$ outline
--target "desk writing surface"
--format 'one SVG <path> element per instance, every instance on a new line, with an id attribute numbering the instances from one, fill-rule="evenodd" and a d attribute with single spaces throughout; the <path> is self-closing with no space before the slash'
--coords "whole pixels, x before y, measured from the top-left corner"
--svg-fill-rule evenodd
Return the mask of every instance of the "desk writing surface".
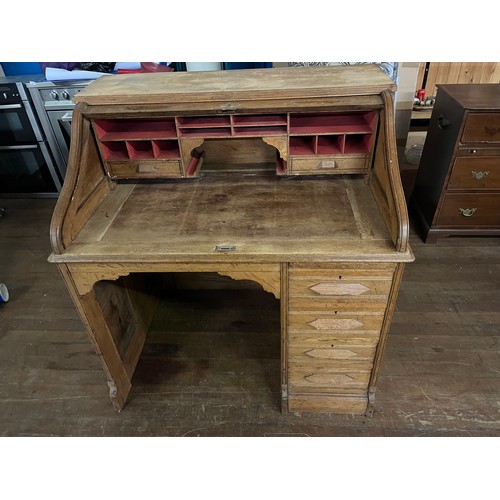
<path id="1" fill-rule="evenodd" d="M 382 260 L 395 258 L 394 247 L 369 187 L 362 178 L 353 176 L 280 178 L 273 175 L 238 175 L 232 176 L 209 175 L 189 181 L 148 184 L 123 184 L 115 186 L 60 260 L 68 261 L 140 261 L 160 259 L 188 260 L 199 259 L 221 259 L 249 261 L 326 260 L 337 257 Z M 216 245 L 234 245 L 236 249 L 226 255 L 215 250 Z"/>

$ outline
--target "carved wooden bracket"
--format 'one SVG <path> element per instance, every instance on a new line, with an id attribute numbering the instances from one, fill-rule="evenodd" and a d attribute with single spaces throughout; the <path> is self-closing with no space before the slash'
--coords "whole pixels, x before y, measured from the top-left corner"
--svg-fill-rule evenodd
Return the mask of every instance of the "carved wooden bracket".
<path id="1" fill-rule="evenodd" d="M 262 137 L 262 139 L 265 143 L 270 145 L 276 148 L 279 152 L 280 156 L 283 160 L 288 161 L 288 153 L 287 136 L 270 136 L 268 137 Z"/>
<path id="2" fill-rule="evenodd" d="M 82 296 L 91 291 L 95 283 L 102 280 L 115 280 L 123 276 L 131 274 L 123 269 L 108 269 L 101 272 L 73 272 L 72 277 L 78 292 Z"/>
<path id="3" fill-rule="evenodd" d="M 227 268 L 210 269 L 203 266 L 185 265 L 163 266 L 161 265 L 155 269 L 156 266 L 139 265 L 131 266 L 125 266 L 118 264 L 108 264 L 101 267 L 97 265 L 91 270 L 80 270 L 80 266 L 76 265 L 71 266 L 71 274 L 77 290 L 80 295 L 84 295 L 91 291 L 95 283 L 102 280 L 115 280 L 123 276 L 127 276 L 132 272 L 150 271 L 165 272 L 173 271 L 182 272 L 187 272 L 191 271 L 196 272 L 217 272 L 218 274 L 228 276 L 236 280 L 249 280 L 254 281 L 260 284 L 264 290 L 273 294 L 278 300 L 280 297 L 280 274 L 279 270 L 265 271 L 240 271 Z"/>
<path id="4" fill-rule="evenodd" d="M 280 276 L 279 272 L 265 272 L 225 271 L 218 271 L 218 274 L 230 277 L 235 280 L 249 280 L 254 281 L 260 284 L 264 290 L 273 294 L 278 300 L 280 297 Z"/>

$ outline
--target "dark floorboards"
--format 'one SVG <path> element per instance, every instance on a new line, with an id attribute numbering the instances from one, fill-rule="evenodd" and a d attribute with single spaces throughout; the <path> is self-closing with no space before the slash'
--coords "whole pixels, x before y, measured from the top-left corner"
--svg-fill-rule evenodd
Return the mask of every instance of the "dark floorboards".
<path id="1" fill-rule="evenodd" d="M 8 286 L 12 300 L 0 306 L 0 435 L 11 436 L 500 436 L 500 238 L 448 238 L 426 246 L 412 229 L 411 244 L 417 260 L 406 268 L 379 380 L 374 417 L 281 413 L 279 402 L 279 313 L 277 301 L 269 294 L 245 290 L 238 292 L 199 292 L 162 302 L 134 377 L 132 390 L 126 407 L 119 415 L 112 409 L 103 372 L 87 338 L 76 311 L 55 266 L 46 262 L 50 251 L 48 228 L 55 200 L 26 200 L 4 199 L 0 203 L 8 212 L 0 220 L 0 281 Z M 221 315 L 221 304 L 230 305 Z"/>

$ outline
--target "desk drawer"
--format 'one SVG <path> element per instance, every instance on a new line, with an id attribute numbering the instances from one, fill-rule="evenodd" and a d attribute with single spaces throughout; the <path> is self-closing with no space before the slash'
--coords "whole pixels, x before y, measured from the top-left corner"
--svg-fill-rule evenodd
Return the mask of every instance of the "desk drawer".
<path id="1" fill-rule="evenodd" d="M 448 190 L 463 189 L 500 189 L 500 155 L 497 156 L 457 157 L 454 163 L 451 175 L 447 186 Z"/>
<path id="2" fill-rule="evenodd" d="M 129 179 L 152 178 L 175 178 L 181 176 L 180 161 L 178 160 L 153 160 L 149 161 L 146 160 L 142 161 L 110 162 L 107 163 L 111 178 L 116 179 Z"/>
<path id="3" fill-rule="evenodd" d="M 487 226 L 496 227 L 500 226 L 500 194 L 482 193 L 447 193 L 444 199 L 436 225 L 443 226 L 457 226 L 476 227 Z"/>
<path id="4" fill-rule="evenodd" d="M 492 112 L 478 113 L 474 112 L 467 115 L 462 135 L 461 142 L 485 142 L 489 143 L 494 142 L 500 142 L 500 113 L 496 112 Z"/>
<path id="5" fill-rule="evenodd" d="M 392 281 L 392 277 L 376 277 L 372 278 L 364 276 L 353 276 L 351 277 L 339 274 L 328 276 L 314 276 L 294 277 L 290 282 L 290 295 L 296 297 L 321 298 L 346 298 L 360 299 L 367 298 L 385 300 L 390 290 Z"/>
<path id="6" fill-rule="evenodd" d="M 308 349 L 327 349 L 336 348 L 340 349 L 349 348 L 353 346 L 372 349 L 377 345 L 380 337 L 380 331 L 376 329 L 370 330 L 351 330 L 347 329 L 329 330 L 319 330 L 312 327 L 308 330 L 300 327 L 298 328 L 289 328 L 288 333 L 288 343 L 291 349 L 299 348 Z"/>
<path id="7" fill-rule="evenodd" d="M 290 268 L 289 277 L 289 300 L 290 322 L 291 327 L 311 328 L 308 322 L 317 320 L 315 324 L 318 328 L 325 329 L 324 325 L 331 324 L 333 329 L 341 328 L 343 323 L 350 324 L 354 321 L 346 321 L 351 317 L 368 315 L 383 316 L 387 305 L 388 297 L 392 283 L 392 272 L 384 268 L 381 269 L 340 265 L 336 268 Z M 312 319 L 300 313 L 318 311 Z M 366 320 L 372 325 L 371 320 Z"/>
<path id="8" fill-rule="evenodd" d="M 331 346 L 315 347 L 297 347 L 289 348 L 288 352 L 289 356 L 289 364 L 293 365 L 296 363 L 301 365 L 310 363 L 319 362 L 326 364 L 330 362 L 335 366 L 340 366 L 347 367 L 352 366 L 357 367 L 359 362 L 364 363 L 368 362 L 372 363 L 375 353 L 376 345 L 368 346 L 347 344 L 343 345 L 337 345 L 332 343 Z"/>
<path id="9" fill-rule="evenodd" d="M 372 370 L 372 362 L 361 363 L 357 366 L 350 366 L 344 367 L 336 363 L 309 363 L 306 365 L 289 360 L 289 389 L 291 393 L 303 392 L 312 393 L 335 393 L 362 394 L 366 393 Z"/>
<path id="10" fill-rule="evenodd" d="M 319 334 L 346 331 L 350 332 L 354 331 L 369 331 L 378 335 L 384 318 L 385 306 L 378 311 L 365 312 L 366 310 L 361 312 L 351 311 L 342 311 L 340 307 L 336 309 L 327 311 L 307 312 L 296 312 L 290 311 L 288 320 L 290 332 L 315 332 Z"/>
<path id="11" fill-rule="evenodd" d="M 369 156 L 367 155 L 361 155 L 359 156 L 321 156 L 299 157 L 291 157 L 289 167 L 292 174 L 300 173 L 309 174 L 336 174 L 359 173 L 365 173 Z"/>
<path id="12" fill-rule="evenodd" d="M 300 309 L 334 307 L 336 303 L 369 304 L 377 302 L 384 307 L 390 291 L 392 282 L 392 269 L 361 268 L 342 266 L 335 268 L 320 268 L 316 269 L 298 268 L 291 268 L 289 275 L 289 285 L 290 307 Z"/>

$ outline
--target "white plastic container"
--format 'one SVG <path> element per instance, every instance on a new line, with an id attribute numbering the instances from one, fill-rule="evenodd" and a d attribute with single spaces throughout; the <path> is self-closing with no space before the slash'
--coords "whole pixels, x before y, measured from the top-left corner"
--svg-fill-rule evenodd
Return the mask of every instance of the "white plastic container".
<path id="1" fill-rule="evenodd" d="M 1 283 L 0 284 L 0 303 L 5 302 L 7 302 L 9 299 L 9 293 L 7 288 L 5 284 Z"/>

